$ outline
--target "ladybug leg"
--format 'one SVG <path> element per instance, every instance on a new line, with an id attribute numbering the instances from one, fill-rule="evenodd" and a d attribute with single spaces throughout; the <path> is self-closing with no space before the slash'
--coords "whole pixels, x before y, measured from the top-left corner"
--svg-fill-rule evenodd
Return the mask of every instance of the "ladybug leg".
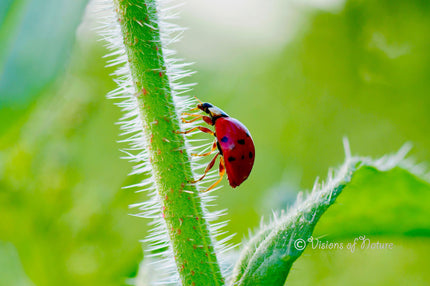
<path id="1" fill-rule="evenodd" d="M 214 132 L 209 129 L 205 127 L 200 126 L 196 126 L 198 127 L 195 127 L 189 130 L 185 131 L 176 131 L 176 133 L 181 134 L 186 134 L 190 133 L 195 130 L 197 130 L 197 129 L 201 131 L 209 134 L 214 135 Z"/>
<path id="2" fill-rule="evenodd" d="M 199 117 L 199 118 L 203 116 L 204 115 L 198 114 L 194 114 L 185 112 L 180 115 L 185 116 Z"/>
<path id="3" fill-rule="evenodd" d="M 213 150 L 214 152 L 217 148 L 217 141 L 215 140 L 210 151 L 206 153 L 202 154 L 197 154 L 193 153 L 190 155 L 195 156 L 197 156 L 202 157 L 207 156 L 213 153 Z"/>
<path id="4" fill-rule="evenodd" d="M 190 120 L 185 120 L 187 119 L 181 118 L 181 119 L 183 123 L 191 123 L 196 121 L 203 117 L 203 115 L 189 114 L 186 115 L 196 117 Z"/>
<path id="5" fill-rule="evenodd" d="M 183 123 L 191 123 L 198 120 L 198 119 L 202 118 L 207 124 L 212 125 L 213 125 L 212 119 L 210 117 L 198 114 L 182 113 L 182 115 L 187 116 L 191 116 L 196 118 L 189 120 L 182 118 L 181 118 Z"/>
<path id="6" fill-rule="evenodd" d="M 203 116 L 202 118 L 207 124 L 213 126 L 211 125 L 215 125 L 214 124 L 211 118 L 207 116 Z"/>
<path id="7" fill-rule="evenodd" d="M 226 172 L 224 160 L 222 156 L 220 158 L 219 170 L 219 174 L 220 178 L 213 184 L 207 189 L 204 191 L 202 192 L 207 192 L 209 191 L 218 185 L 221 181 Z"/>
<path id="8" fill-rule="evenodd" d="M 211 169 L 212 169 L 219 154 L 219 152 L 211 161 L 206 168 L 204 174 L 197 180 L 191 181 L 191 183 L 195 183 L 202 180 Z"/>

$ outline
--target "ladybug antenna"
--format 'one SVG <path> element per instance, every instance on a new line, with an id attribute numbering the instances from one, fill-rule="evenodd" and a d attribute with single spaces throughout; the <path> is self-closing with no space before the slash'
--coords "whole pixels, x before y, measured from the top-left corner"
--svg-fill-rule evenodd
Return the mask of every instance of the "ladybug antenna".
<path id="1" fill-rule="evenodd" d="M 194 97 L 200 104 L 204 104 L 203 103 L 200 99 L 195 96 Z"/>

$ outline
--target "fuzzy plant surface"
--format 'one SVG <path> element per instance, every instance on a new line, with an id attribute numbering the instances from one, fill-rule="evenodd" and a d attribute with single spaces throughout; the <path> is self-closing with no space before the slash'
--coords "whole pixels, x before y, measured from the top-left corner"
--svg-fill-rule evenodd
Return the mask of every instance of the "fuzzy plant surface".
<path id="1" fill-rule="evenodd" d="M 214 197 L 207 193 L 201 193 L 202 186 L 190 183 L 202 172 L 201 165 L 191 159 L 190 153 L 201 146 L 193 147 L 191 140 L 179 132 L 192 128 L 194 124 L 182 124 L 180 120 L 181 113 L 195 106 L 195 100 L 186 95 L 192 85 L 182 84 L 181 79 L 191 74 L 186 65 L 174 57 L 174 52 L 167 47 L 179 39 L 183 30 L 168 21 L 176 17 L 168 3 L 159 3 L 154 0 L 116 0 L 106 3 L 105 9 L 109 14 L 100 33 L 107 39 L 112 50 L 110 64 L 119 66 L 115 75 L 118 88 L 110 93 L 108 97 L 118 100 L 125 113 L 120 123 L 130 145 L 130 149 L 124 150 L 127 159 L 137 164 L 131 173 L 141 177 L 141 183 L 130 186 L 149 193 L 149 200 L 133 205 L 141 210 L 138 216 L 151 219 L 152 230 L 144 241 L 147 245 L 145 257 L 136 280 L 136 285 L 284 285 L 293 263 L 303 252 L 320 218 L 356 176 L 368 168 L 373 168 L 378 174 L 397 167 L 404 173 L 411 175 L 410 180 L 419 180 L 411 167 L 403 164 L 404 148 L 396 156 L 386 157 L 376 161 L 366 158 L 351 156 L 347 146 L 346 161 L 334 176 L 331 172 L 326 184 L 317 184 L 304 201 L 299 197 L 294 207 L 275 216 L 272 222 L 262 227 L 244 244 L 240 256 L 228 251 L 227 241 L 229 237 L 217 241 L 219 231 L 225 224 L 221 222 L 214 223 L 223 212 L 208 213 L 207 205 Z M 424 192 L 428 194 L 429 182 L 422 180 Z"/>
<path id="2" fill-rule="evenodd" d="M 224 285 L 220 264 L 214 250 L 219 248 L 220 243 L 215 243 L 216 229 L 222 227 L 223 223 L 209 227 L 208 220 L 217 219 L 217 214 L 209 214 L 205 209 L 204 201 L 210 200 L 210 195 L 200 196 L 198 186 L 189 182 L 194 180 L 193 166 L 190 156 L 190 148 L 184 135 L 179 133 L 182 129 L 180 122 L 180 114 L 195 104 L 195 100 L 180 95 L 191 87 L 178 81 L 182 78 L 192 73 L 185 69 L 186 65 L 173 58 L 174 53 L 166 47 L 179 38 L 182 29 L 166 21 L 175 16 L 167 16 L 171 10 L 153 0 L 115 0 L 105 8 L 111 13 L 101 34 L 109 41 L 113 58 L 110 64 L 119 66 L 115 76 L 119 88 L 108 94 L 110 98 L 123 100 L 119 104 L 126 113 L 121 122 L 125 135 L 129 135 L 130 149 L 124 151 L 127 159 L 137 163 L 131 174 L 139 174 L 145 179 L 140 183 L 133 186 L 149 192 L 150 199 L 144 203 L 133 205 L 143 211 L 138 215 L 152 219 L 153 230 L 145 242 L 149 244 L 146 257 L 152 257 L 163 277 L 159 283 L 165 284 L 200 285 Z"/>
<path id="3" fill-rule="evenodd" d="M 316 226 L 321 217 L 344 191 L 356 193 L 349 193 L 353 201 L 347 201 L 349 207 L 356 205 L 360 206 L 366 203 L 373 207 L 379 206 L 375 212 L 362 213 L 367 210 L 364 206 L 358 213 L 363 215 L 359 219 L 370 214 L 376 216 L 371 224 L 363 224 L 363 220 L 354 226 L 365 225 L 365 229 L 355 230 L 362 234 L 383 233 L 391 233 L 388 229 L 382 233 L 383 225 L 395 225 L 393 233 L 403 233 L 397 230 L 401 224 L 394 213 L 399 212 L 408 217 L 408 210 L 414 209 L 416 216 L 413 222 L 409 221 L 409 231 L 428 231 L 430 227 L 428 220 L 423 218 L 428 217 L 428 211 L 421 202 L 430 200 L 430 189 L 429 176 L 418 166 L 411 161 L 403 159 L 409 150 L 409 144 L 402 147 L 397 154 L 383 157 L 377 160 L 365 157 L 351 156 L 348 142 L 345 138 L 346 158 L 344 163 L 335 174 L 331 170 L 325 183 L 320 184 L 316 182 L 311 193 L 303 200 L 300 193 L 294 206 L 286 212 L 282 211 L 275 215 L 271 223 L 262 226 L 250 239 L 244 246 L 234 268 L 233 274 L 228 284 L 233 285 L 284 285 L 290 270 L 295 260 L 302 254 L 309 242 Z M 346 218 L 338 212 L 336 223 L 344 223 L 357 217 L 357 215 Z M 398 199 L 390 202 L 396 204 L 396 210 L 392 209 L 393 205 L 387 204 L 387 195 L 397 195 Z M 364 194 L 371 184 L 374 194 L 368 195 L 369 199 L 363 202 Z M 383 191 L 387 187 L 392 187 L 389 194 Z M 407 198 L 398 194 L 407 194 Z M 388 175 L 390 182 L 386 180 Z"/>

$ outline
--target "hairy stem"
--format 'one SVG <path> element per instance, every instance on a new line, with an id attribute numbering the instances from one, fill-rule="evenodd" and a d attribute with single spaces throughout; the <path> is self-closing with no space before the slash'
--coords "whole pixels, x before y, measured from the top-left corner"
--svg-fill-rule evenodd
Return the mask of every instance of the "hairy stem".
<path id="1" fill-rule="evenodd" d="M 139 111 L 147 141 L 146 144 L 158 193 L 162 206 L 162 211 L 167 227 L 173 250 L 178 271 L 183 285 L 222 285 L 223 281 L 220 269 L 212 244 L 207 224 L 205 220 L 199 195 L 196 187 L 188 182 L 192 180 L 192 173 L 183 135 L 175 133 L 180 129 L 179 121 L 172 95 L 172 91 L 167 73 L 160 37 L 160 32 L 155 0 L 114 0 L 115 8 L 121 28 L 122 34 L 137 98 Z"/>

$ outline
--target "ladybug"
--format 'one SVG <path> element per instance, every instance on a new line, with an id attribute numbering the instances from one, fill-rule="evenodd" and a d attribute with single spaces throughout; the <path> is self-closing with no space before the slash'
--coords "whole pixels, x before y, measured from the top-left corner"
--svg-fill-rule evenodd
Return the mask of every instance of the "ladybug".
<path id="1" fill-rule="evenodd" d="M 215 164 L 217 157 L 220 156 L 219 171 L 219 179 L 204 192 L 213 189 L 222 179 L 225 173 L 227 173 L 228 180 L 231 187 L 235 188 L 244 182 L 248 177 L 253 167 L 255 156 L 255 149 L 253 141 L 249 131 L 239 120 L 231 117 L 219 108 L 209 103 L 201 103 L 191 110 L 200 110 L 206 113 L 207 115 L 184 113 L 185 114 L 196 118 L 189 120 L 181 119 L 185 123 L 190 123 L 200 119 L 215 128 L 215 132 L 203 126 L 198 126 L 186 131 L 178 133 L 187 134 L 197 129 L 201 131 L 215 136 L 214 142 L 210 151 L 203 154 L 190 154 L 196 156 L 208 156 L 218 149 L 218 152 L 205 169 L 204 174 L 198 179 L 191 183 L 195 183 L 202 180 Z"/>

